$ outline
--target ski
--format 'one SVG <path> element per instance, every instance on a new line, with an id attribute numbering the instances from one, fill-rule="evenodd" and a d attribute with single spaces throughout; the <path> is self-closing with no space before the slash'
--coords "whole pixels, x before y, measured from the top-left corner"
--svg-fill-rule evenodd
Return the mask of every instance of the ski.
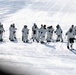
<path id="1" fill-rule="evenodd" d="M 74 49 L 68 49 L 75 54 L 76 54 L 76 50 Z"/>

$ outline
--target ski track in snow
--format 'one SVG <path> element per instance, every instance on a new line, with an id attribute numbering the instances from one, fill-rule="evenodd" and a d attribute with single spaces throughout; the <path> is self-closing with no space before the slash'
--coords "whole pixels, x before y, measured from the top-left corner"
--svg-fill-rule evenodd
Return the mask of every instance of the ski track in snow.
<path id="1" fill-rule="evenodd" d="M 38 43 L 27 44 L 20 41 L 20 43 L 18 40 L 18 43 L 11 42 L 9 41 L 10 42 L 1 43 L 0 48 L 1 48 L 0 51 L 0 62 L 4 62 L 5 60 L 5 63 L 10 63 L 24 65 L 28 65 L 34 68 L 35 69 L 40 69 L 47 73 L 49 75 L 51 74 L 49 73 L 55 74 L 51 72 L 57 72 L 58 74 L 65 73 L 67 75 L 69 71 L 70 73 L 70 75 L 74 72 L 75 74 L 76 68 L 76 55 L 67 49 L 65 44 L 67 43 L 62 43 L 64 45 L 62 45 L 60 49 L 60 47 L 61 43 L 52 43 L 46 45 Z M 55 46 L 55 48 L 53 47 L 51 46 Z M 49 45 L 50 47 L 47 46 Z"/>

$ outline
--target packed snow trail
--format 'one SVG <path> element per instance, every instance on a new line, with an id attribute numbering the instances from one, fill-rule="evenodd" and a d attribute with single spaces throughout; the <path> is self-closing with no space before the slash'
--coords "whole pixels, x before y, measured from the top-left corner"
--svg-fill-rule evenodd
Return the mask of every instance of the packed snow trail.
<path id="1" fill-rule="evenodd" d="M 69 75 L 73 75 L 71 74 L 75 75 L 76 74 L 72 74 L 76 72 L 76 55 L 70 51 L 66 48 L 66 43 L 62 43 L 62 46 L 60 41 L 60 43 L 57 43 L 53 42 L 55 43 L 46 44 L 46 45 L 38 43 L 34 43 L 28 44 L 29 43 L 24 43 L 19 40 L 17 43 L 8 41 L 1 43 L 0 44 L 0 49 L 1 47 L 0 52 L 0 62 L 10 64 L 8 63 L 12 64 L 10 63 L 17 65 L 24 66 L 28 65 L 26 66 L 34 67 L 32 68 L 36 70 L 37 69 L 38 69 L 44 72 L 45 73 L 47 74 L 45 75 L 52 75 L 50 74 L 55 75 L 60 75 L 64 73 L 66 74 L 64 75 L 67 75 L 69 72 Z M 61 48 L 60 46 L 61 44 Z"/>

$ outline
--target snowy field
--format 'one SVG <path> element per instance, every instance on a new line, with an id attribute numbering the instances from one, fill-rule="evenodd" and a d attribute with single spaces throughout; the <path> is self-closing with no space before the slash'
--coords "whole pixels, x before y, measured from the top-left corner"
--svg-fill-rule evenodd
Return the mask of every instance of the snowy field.
<path id="1" fill-rule="evenodd" d="M 4 36 L 4 42 L 1 42 L 0 45 L 0 63 L 1 67 L 3 66 L 6 71 L 11 71 L 16 74 L 13 75 L 76 75 L 76 51 L 70 51 L 67 49 L 65 32 L 67 32 L 67 31 L 72 24 L 76 25 L 76 1 L 74 0 L 63 0 L 65 1 L 59 0 L 7 0 L 9 1 L 4 0 L 0 0 L 0 20 L 4 26 L 5 30 Z M 45 24 L 48 26 L 52 24 L 55 30 L 56 25 L 59 24 L 60 24 L 62 28 L 64 33 L 63 34 L 63 38 L 65 39 L 63 43 L 59 42 L 54 42 L 47 44 L 43 44 L 37 43 L 35 42 L 26 44 L 21 41 L 21 31 L 24 25 L 28 25 L 29 30 L 30 28 L 30 33 L 29 38 L 31 38 L 31 28 L 33 25 L 33 23 L 36 23 L 39 28 L 41 24 Z M 18 42 L 10 42 L 8 38 L 9 38 L 9 27 L 11 23 L 15 23 L 17 30 L 17 34 Z M 76 48 L 76 41 L 73 46 L 75 50 Z M 56 36 L 54 36 L 54 39 L 56 39 Z"/>

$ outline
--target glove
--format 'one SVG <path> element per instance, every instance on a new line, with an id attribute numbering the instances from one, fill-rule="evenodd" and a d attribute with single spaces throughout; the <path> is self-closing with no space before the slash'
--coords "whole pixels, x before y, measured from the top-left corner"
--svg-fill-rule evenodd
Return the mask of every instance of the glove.
<path id="1" fill-rule="evenodd" d="M 67 35 L 67 34 L 68 33 L 64 34 Z"/>
<path id="2" fill-rule="evenodd" d="M 61 32 L 62 34 L 62 31 Z"/>
<path id="3" fill-rule="evenodd" d="M 56 31 L 53 32 L 56 33 Z"/>
<path id="4" fill-rule="evenodd" d="M 60 35 L 57 36 L 60 37 Z"/>

